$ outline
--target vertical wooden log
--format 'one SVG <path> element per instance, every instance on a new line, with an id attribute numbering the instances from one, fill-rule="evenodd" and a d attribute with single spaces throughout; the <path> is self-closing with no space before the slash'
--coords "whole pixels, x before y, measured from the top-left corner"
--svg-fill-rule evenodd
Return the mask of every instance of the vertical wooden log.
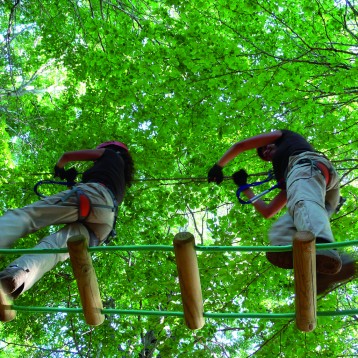
<path id="1" fill-rule="evenodd" d="M 194 237 L 191 233 L 183 232 L 175 236 L 173 241 L 180 286 L 185 322 L 188 328 L 193 329 L 198 329 L 202 328 L 205 322 L 203 314 L 203 304 L 202 295 L 199 272 L 196 252 L 194 247 L 195 243 Z"/>
<path id="2" fill-rule="evenodd" d="M 7 322 L 13 320 L 16 316 L 16 311 L 11 309 L 12 302 L 11 298 L 7 295 L 6 295 L 2 289 L 0 283 L 0 320 L 4 322 Z"/>
<path id="3" fill-rule="evenodd" d="M 293 256 L 294 268 L 295 290 L 296 296 L 295 300 L 296 306 L 296 323 L 298 328 L 302 331 L 309 332 L 315 329 L 317 317 L 316 272 L 316 260 L 315 237 L 311 232 L 302 231 L 295 234 L 293 240 Z"/>
<path id="4" fill-rule="evenodd" d="M 97 278 L 92 263 L 91 257 L 87 249 L 87 241 L 85 237 L 79 235 L 73 237 L 68 240 L 67 244 L 74 274 L 79 291 L 82 306 L 85 318 L 87 324 L 94 326 L 102 324 L 104 320 L 104 316 L 101 312 L 103 307 L 98 286 Z"/>

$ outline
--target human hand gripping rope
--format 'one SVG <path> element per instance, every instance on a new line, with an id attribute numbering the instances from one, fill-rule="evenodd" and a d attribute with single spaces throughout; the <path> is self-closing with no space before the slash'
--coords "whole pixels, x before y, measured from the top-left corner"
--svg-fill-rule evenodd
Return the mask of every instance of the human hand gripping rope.
<path id="1" fill-rule="evenodd" d="M 249 176 L 244 169 L 240 169 L 240 170 L 234 173 L 231 177 L 235 183 L 238 187 L 236 194 L 238 199 L 241 204 L 252 204 L 257 200 L 271 191 L 277 188 L 281 188 L 285 184 L 282 182 L 278 182 L 270 188 L 265 190 L 262 192 L 256 195 L 252 198 L 246 201 L 240 198 L 242 192 L 251 187 L 257 186 L 268 182 L 274 178 L 273 171 L 269 171 L 264 174 L 267 174 L 267 178 L 262 181 L 256 181 L 252 183 L 248 184 L 247 180 Z M 208 182 L 215 182 L 219 184 L 226 178 L 223 176 L 222 167 L 217 164 L 215 164 L 210 170 L 208 174 Z"/>
<path id="2" fill-rule="evenodd" d="M 63 180 L 67 180 L 65 181 L 43 180 L 41 180 L 35 184 L 34 189 L 35 194 L 42 198 L 46 197 L 46 196 L 39 192 L 39 187 L 44 184 L 53 184 L 67 186 L 68 188 L 72 188 L 76 183 L 76 178 L 78 174 L 79 174 L 75 168 L 71 168 L 67 170 L 63 169 L 65 168 L 60 168 L 56 165 L 54 168 L 54 178 L 58 177 Z"/>

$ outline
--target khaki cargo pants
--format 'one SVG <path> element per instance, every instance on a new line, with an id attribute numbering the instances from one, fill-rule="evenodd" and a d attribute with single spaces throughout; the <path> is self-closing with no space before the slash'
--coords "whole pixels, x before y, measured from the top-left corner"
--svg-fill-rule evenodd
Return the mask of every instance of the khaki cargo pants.
<path id="1" fill-rule="evenodd" d="M 76 192 L 63 201 L 71 190 L 67 190 L 57 194 L 46 198 L 23 208 L 8 211 L 0 219 L 0 248 L 9 248 L 18 239 L 47 226 L 61 224 L 66 224 L 63 228 L 44 238 L 35 248 L 38 249 L 49 249 L 66 248 L 68 239 L 73 236 L 81 234 L 87 238 L 91 244 L 98 244 L 106 239 L 111 232 L 114 220 L 114 212 L 109 208 L 93 207 L 90 214 L 84 223 L 76 222 L 78 219 L 78 210 Z M 12 262 L 9 266 L 17 265 L 28 272 L 22 293 L 32 287 L 43 275 L 54 267 L 58 262 L 66 260 L 69 256 L 68 253 L 52 253 L 50 254 L 28 254 L 24 255 Z M 103 205 L 113 207 L 113 200 L 108 190 L 98 183 L 77 184 L 77 186 L 83 190 L 90 199 L 92 204 Z M 93 242 L 93 234 L 96 236 L 94 241 L 98 242 Z M 92 236 L 88 229 L 92 231 Z"/>
<path id="2" fill-rule="evenodd" d="M 325 239 L 329 242 L 333 242 L 334 240 L 330 224 L 330 216 L 334 213 L 339 201 L 339 178 L 337 173 L 330 162 L 324 156 L 311 152 L 305 152 L 298 155 L 290 157 L 286 179 L 287 201 L 287 213 L 280 217 L 272 227 L 269 233 L 269 240 L 271 245 L 291 245 L 293 236 L 298 231 L 311 231 L 316 237 Z M 330 170 L 330 180 L 327 186 L 323 175 L 318 168 L 314 165 L 314 161 L 318 161 L 324 164 Z M 305 163 L 297 164 L 303 159 L 305 159 Z"/>

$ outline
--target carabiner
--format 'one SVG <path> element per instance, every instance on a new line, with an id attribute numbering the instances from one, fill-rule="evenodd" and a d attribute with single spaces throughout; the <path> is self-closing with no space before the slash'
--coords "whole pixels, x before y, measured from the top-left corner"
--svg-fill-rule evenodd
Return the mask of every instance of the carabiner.
<path id="1" fill-rule="evenodd" d="M 278 182 L 277 184 L 276 184 L 270 188 L 265 190 L 262 192 L 256 195 L 250 199 L 246 201 L 240 198 L 241 192 L 249 188 L 251 186 L 249 185 L 239 187 L 236 193 L 236 195 L 238 199 L 241 204 L 251 204 L 258 200 L 261 197 L 265 195 L 271 191 L 281 186 L 280 185 Z"/>
<path id="2" fill-rule="evenodd" d="M 63 185 L 69 187 L 71 187 L 75 185 L 75 183 L 73 182 L 64 182 L 49 180 L 41 180 L 35 184 L 34 189 L 33 189 L 36 195 L 42 198 L 44 198 L 47 196 L 43 194 L 41 194 L 38 190 L 39 186 L 43 185 L 44 184 L 52 184 Z"/>
<path id="3" fill-rule="evenodd" d="M 249 204 L 253 203 L 261 197 L 265 195 L 269 192 L 281 186 L 281 183 L 278 183 L 268 189 L 263 191 L 263 192 L 256 195 L 252 198 L 246 201 L 240 198 L 241 193 L 248 188 L 260 185 L 269 181 L 274 177 L 274 175 L 273 171 L 271 171 L 267 172 L 268 176 L 265 180 L 257 182 L 252 182 L 254 183 L 244 185 L 239 187 L 236 193 L 236 195 L 238 199 L 241 204 Z"/>

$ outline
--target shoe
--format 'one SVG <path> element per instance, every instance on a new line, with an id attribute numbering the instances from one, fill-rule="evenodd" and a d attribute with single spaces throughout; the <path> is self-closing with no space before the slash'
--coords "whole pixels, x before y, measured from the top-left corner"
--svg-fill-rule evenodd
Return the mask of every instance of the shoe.
<path id="1" fill-rule="evenodd" d="M 328 275 L 332 275 L 336 274 L 341 270 L 342 266 L 342 261 L 339 254 L 336 250 L 318 250 L 320 251 L 316 251 L 316 272 L 319 273 Z"/>
<path id="2" fill-rule="evenodd" d="M 0 281 L 2 289 L 5 293 L 14 299 L 20 295 L 24 288 L 26 277 L 29 271 L 17 266 L 9 266 L 4 270 L 0 272 Z"/>
<path id="3" fill-rule="evenodd" d="M 285 252 L 266 252 L 266 257 L 269 262 L 274 265 L 280 268 L 287 269 L 293 269 L 293 255 L 292 251 L 289 251 Z"/>
<path id="4" fill-rule="evenodd" d="M 338 273 L 342 266 L 342 262 L 340 258 L 339 253 L 335 250 L 320 250 L 316 252 L 316 269 L 317 273 L 328 274 L 332 275 Z M 286 252 L 266 252 L 266 257 L 270 263 L 280 268 L 287 269 L 293 269 L 293 254 L 291 250 Z"/>
<path id="5" fill-rule="evenodd" d="M 331 289 L 332 291 L 337 284 L 342 283 L 348 281 L 357 275 L 357 264 L 355 260 L 351 256 L 347 254 L 342 254 L 341 257 L 342 265 L 341 269 L 338 273 L 334 274 L 327 274 L 317 273 L 317 294 L 322 294 L 326 292 Z"/>

